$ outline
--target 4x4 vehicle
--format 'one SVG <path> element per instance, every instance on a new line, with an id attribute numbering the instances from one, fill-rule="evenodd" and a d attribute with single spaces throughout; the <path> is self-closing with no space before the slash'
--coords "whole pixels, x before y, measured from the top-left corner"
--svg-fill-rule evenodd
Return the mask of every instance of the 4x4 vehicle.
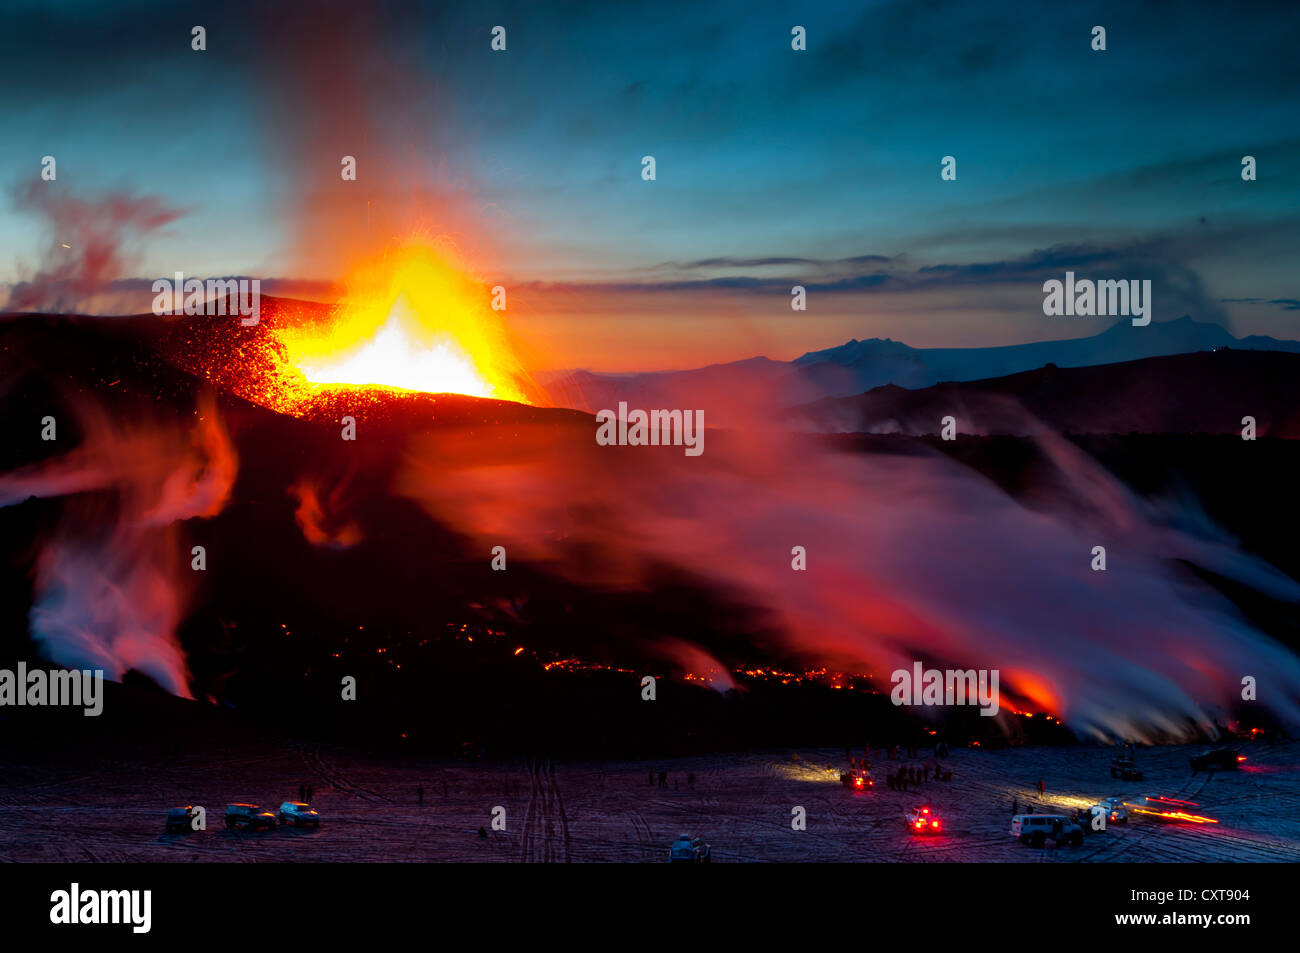
<path id="1" fill-rule="evenodd" d="M 909 831 L 914 834 L 940 834 L 942 830 L 942 820 L 938 812 L 927 806 L 922 806 L 905 813 L 905 818 Z"/>
<path id="2" fill-rule="evenodd" d="M 1119 796 L 1112 796 L 1100 800 L 1097 805 L 1108 812 L 1107 819 L 1108 824 L 1120 823 L 1127 824 L 1129 817 L 1124 798 Z"/>
<path id="3" fill-rule="evenodd" d="M 192 822 L 195 815 L 192 805 L 170 808 L 166 816 L 165 829 L 167 833 L 187 833 L 193 830 Z"/>
<path id="4" fill-rule="evenodd" d="M 871 790 L 874 786 L 874 780 L 870 772 L 865 769 L 855 769 L 840 772 L 840 780 L 843 785 L 858 790 Z"/>
<path id="5" fill-rule="evenodd" d="M 270 812 L 261 810 L 257 805 L 241 803 L 227 805 L 225 812 L 225 824 L 228 829 L 237 830 L 247 830 L 272 829 L 276 828 L 276 816 Z"/>
<path id="6" fill-rule="evenodd" d="M 1219 749 L 1202 752 L 1200 755 L 1190 758 L 1191 769 L 1194 773 L 1199 771 L 1236 770 L 1241 762 L 1245 761 L 1246 757 L 1235 750 L 1229 749 Z"/>
<path id="7" fill-rule="evenodd" d="M 1068 816 L 1069 820 L 1081 829 L 1084 834 L 1088 835 L 1099 830 L 1093 826 L 1095 818 L 1092 812 L 1092 808 L 1085 807 L 1073 810 Z"/>
<path id="8" fill-rule="evenodd" d="M 1019 814 L 1012 817 L 1011 834 L 1024 843 L 1034 847 L 1042 847 L 1048 839 L 1053 840 L 1058 846 L 1064 841 L 1076 846 L 1082 845 L 1085 834 L 1079 826 L 1064 815 L 1032 814 Z"/>
<path id="9" fill-rule="evenodd" d="M 669 852 L 669 858 L 671 863 L 711 863 L 711 850 L 710 845 L 703 843 L 701 839 L 682 834 L 674 841 Z"/>
<path id="10" fill-rule="evenodd" d="M 1104 798 L 1094 805 L 1076 809 L 1071 816 L 1071 820 L 1079 826 L 1085 835 L 1105 829 L 1097 824 L 1097 817 L 1104 817 L 1105 826 L 1128 823 L 1128 812 L 1121 798 Z"/>
<path id="11" fill-rule="evenodd" d="M 1139 781 L 1144 780 L 1143 772 L 1139 769 L 1131 756 L 1125 755 L 1120 755 L 1113 760 L 1110 769 L 1111 778 L 1128 781 L 1133 780 Z"/>
<path id="12" fill-rule="evenodd" d="M 305 803 L 299 802 L 285 802 L 280 805 L 279 812 L 279 820 L 282 825 L 300 827 L 310 827 L 315 828 L 319 827 L 320 817 L 318 812 Z"/>

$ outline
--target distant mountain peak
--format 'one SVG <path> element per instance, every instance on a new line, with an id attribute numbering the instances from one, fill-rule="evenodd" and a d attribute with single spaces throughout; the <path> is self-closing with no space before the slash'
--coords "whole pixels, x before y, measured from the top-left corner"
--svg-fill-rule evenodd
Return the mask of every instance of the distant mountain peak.
<path id="1" fill-rule="evenodd" d="M 1223 326 L 1184 315 L 1177 319 L 1133 327 L 1130 318 L 1119 318 L 1108 326 L 1086 319 L 1065 325 L 1088 336 L 990 347 L 915 347 L 887 338 L 852 339 L 839 346 L 808 352 L 788 363 L 758 357 L 689 370 L 617 375 L 592 374 L 574 375 L 572 393 L 580 395 L 581 407 L 594 410 L 635 392 L 637 400 L 676 406 L 684 399 L 725 412 L 730 405 L 741 416 L 767 404 L 789 406 L 830 398 L 843 398 L 885 387 L 880 393 L 890 396 L 947 382 L 966 382 L 1005 377 L 1055 365 L 1048 378 L 1059 378 L 1067 369 L 1116 364 L 1157 357 L 1232 349 L 1300 353 L 1300 341 L 1283 341 L 1262 337 L 1236 338 Z"/>
<path id="2" fill-rule="evenodd" d="M 894 341 L 890 338 L 873 338 L 860 340 L 855 338 L 841 345 L 821 350 L 808 352 L 790 362 L 795 365 L 805 365 L 826 362 L 841 364 L 850 364 L 869 356 L 894 355 L 908 353 L 916 350 L 901 342 Z"/>

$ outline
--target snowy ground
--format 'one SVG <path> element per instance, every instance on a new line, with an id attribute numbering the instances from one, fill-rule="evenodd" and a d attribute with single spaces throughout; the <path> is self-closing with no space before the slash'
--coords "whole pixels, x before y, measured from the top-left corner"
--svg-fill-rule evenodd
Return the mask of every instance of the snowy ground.
<path id="1" fill-rule="evenodd" d="M 876 791 L 857 793 L 842 787 L 829 767 L 840 765 L 844 751 L 808 750 L 737 754 L 633 763 L 438 762 L 342 751 L 312 744 L 267 741 L 233 750 L 181 754 L 171 761 L 108 761 L 69 770 L 0 762 L 0 859 L 23 861 L 664 861 L 672 837 L 687 832 L 711 842 L 715 861 L 963 861 L 967 862 L 1300 861 L 1300 741 L 1277 746 L 1244 745 L 1249 764 L 1238 772 L 1191 775 L 1187 758 L 1200 748 L 1172 747 L 1139 750 L 1146 782 L 1121 783 L 1109 780 L 1111 750 L 1093 747 L 955 751 L 942 763 L 955 772 L 952 783 L 931 782 L 907 793 L 887 790 L 883 776 L 895 763 L 875 762 Z M 1008 835 L 1012 798 L 1044 811 L 1065 811 L 1111 794 L 1157 793 L 1199 803 L 1195 811 L 1222 823 L 1203 826 L 1135 821 L 1090 835 L 1082 848 L 1027 848 Z M 221 814 L 227 801 L 252 801 L 273 811 L 304 782 L 312 782 L 324 823 L 318 832 L 227 833 Z M 208 808 L 209 830 L 188 835 L 162 834 L 165 808 L 187 802 Z M 929 798 L 945 819 L 944 835 L 921 839 L 906 832 L 901 814 Z M 498 804 L 506 809 L 507 831 L 477 837 Z M 807 830 L 791 830 L 791 810 L 798 805 L 807 809 Z M 648 774 L 668 771 L 668 787 L 650 786 Z M 1032 787 L 1040 777 L 1048 787 L 1041 809 Z M 424 806 L 417 805 L 417 786 L 424 784 Z"/>

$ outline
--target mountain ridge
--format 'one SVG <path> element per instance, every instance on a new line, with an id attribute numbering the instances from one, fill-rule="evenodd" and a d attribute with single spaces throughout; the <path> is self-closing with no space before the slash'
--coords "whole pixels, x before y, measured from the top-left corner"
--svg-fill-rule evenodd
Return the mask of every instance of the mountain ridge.
<path id="1" fill-rule="evenodd" d="M 771 413 L 825 399 L 851 397 L 888 384 L 914 390 L 939 384 L 1002 377 L 1054 364 L 1061 368 L 1088 367 L 1225 348 L 1300 353 L 1300 342 L 1255 335 L 1238 338 L 1218 324 L 1197 321 L 1187 315 L 1171 321 L 1136 328 L 1126 319 L 1088 337 L 981 348 L 917 348 L 888 338 L 854 339 L 835 347 L 808 352 L 790 361 L 755 358 L 685 370 L 611 375 L 582 369 L 552 379 L 550 389 L 568 405 L 593 412 L 626 399 L 633 406 L 707 407 L 720 422 Z"/>
<path id="2" fill-rule="evenodd" d="M 783 412 L 782 418 L 797 428 L 836 433 L 894 433 L 921 435 L 940 433 L 944 417 L 953 416 L 959 434 L 1031 436 L 1045 428 L 1076 434 L 1157 433 L 1241 434 L 1244 416 L 1255 418 L 1258 437 L 1300 438 L 1300 353 L 1222 347 L 1209 352 L 1169 355 L 1085 367 L 1063 368 L 1053 364 L 1015 374 L 968 381 L 948 381 L 914 390 L 887 384 L 847 398 L 825 398 Z"/>

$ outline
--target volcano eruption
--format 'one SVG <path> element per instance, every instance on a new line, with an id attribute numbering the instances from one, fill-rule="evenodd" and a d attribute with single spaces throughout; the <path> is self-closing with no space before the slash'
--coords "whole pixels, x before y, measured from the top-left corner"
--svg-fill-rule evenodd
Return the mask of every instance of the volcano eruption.
<path id="1" fill-rule="evenodd" d="M 1293 318 L 1297 142 L 1267 131 L 1293 106 L 1292 23 L 1182 7 L 1176 22 L 1126 8 L 1089 36 L 1074 12 L 1009 17 L 959 1 L 940 18 L 905 5 L 801 11 L 512 5 L 486 10 L 397 2 L 143 7 L 16 10 L 0 34 L 0 72 L 10 76 L 0 236 L 0 815 L 0 854 L 24 860 L 973 860 L 1300 859 L 1295 732 L 1300 726 L 1300 564 L 1291 517 L 1300 458 L 1300 349 Z"/>
<path id="2" fill-rule="evenodd" d="M 360 656 L 377 661 L 395 709 L 420 708 L 426 669 L 444 664 L 428 648 L 449 635 L 532 671 L 654 672 L 743 697 L 745 679 L 846 686 L 880 699 L 892 672 L 917 657 L 945 667 L 1000 670 L 1009 712 L 1045 712 L 1081 733 L 1102 738 L 1185 738 L 1242 714 L 1233 700 L 1243 675 L 1268 678 L 1268 711 L 1292 720 L 1300 675 L 1285 607 L 1300 598 L 1292 567 L 1261 526 L 1214 498 L 1232 529 L 1173 493 L 1187 476 L 1171 468 L 1139 493 L 1115 469 L 1152 466 L 1165 445 L 1155 434 L 1092 454 L 1082 437 L 1062 438 L 1015 389 L 987 382 L 968 427 L 1019 418 L 1018 438 L 836 437 L 811 432 L 733 415 L 698 460 L 666 447 L 599 446 L 592 415 L 555 405 L 519 362 L 489 294 L 432 246 L 404 245 L 357 268 L 334 306 L 265 297 L 255 326 L 229 316 L 15 317 L 6 321 L 6 410 L 37 436 L 18 443 L 0 482 L 14 561 L 31 582 L 11 584 L 11 618 L 34 652 L 64 666 L 102 665 L 114 680 L 139 671 L 173 694 L 267 706 L 261 687 L 289 677 L 308 698 Z M 1221 454 L 1245 467 L 1239 438 L 1184 436 L 1191 459 Z M 1089 566 L 1094 544 L 1110 550 L 1106 573 Z M 449 701 L 480 688 L 471 669 Z M 39 440 L 41 420 L 60 426 L 55 439 Z M 1075 393 L 1093 386 L 1085 369 Z M 79 381 L 71 395 L 55 382 Z"/>

